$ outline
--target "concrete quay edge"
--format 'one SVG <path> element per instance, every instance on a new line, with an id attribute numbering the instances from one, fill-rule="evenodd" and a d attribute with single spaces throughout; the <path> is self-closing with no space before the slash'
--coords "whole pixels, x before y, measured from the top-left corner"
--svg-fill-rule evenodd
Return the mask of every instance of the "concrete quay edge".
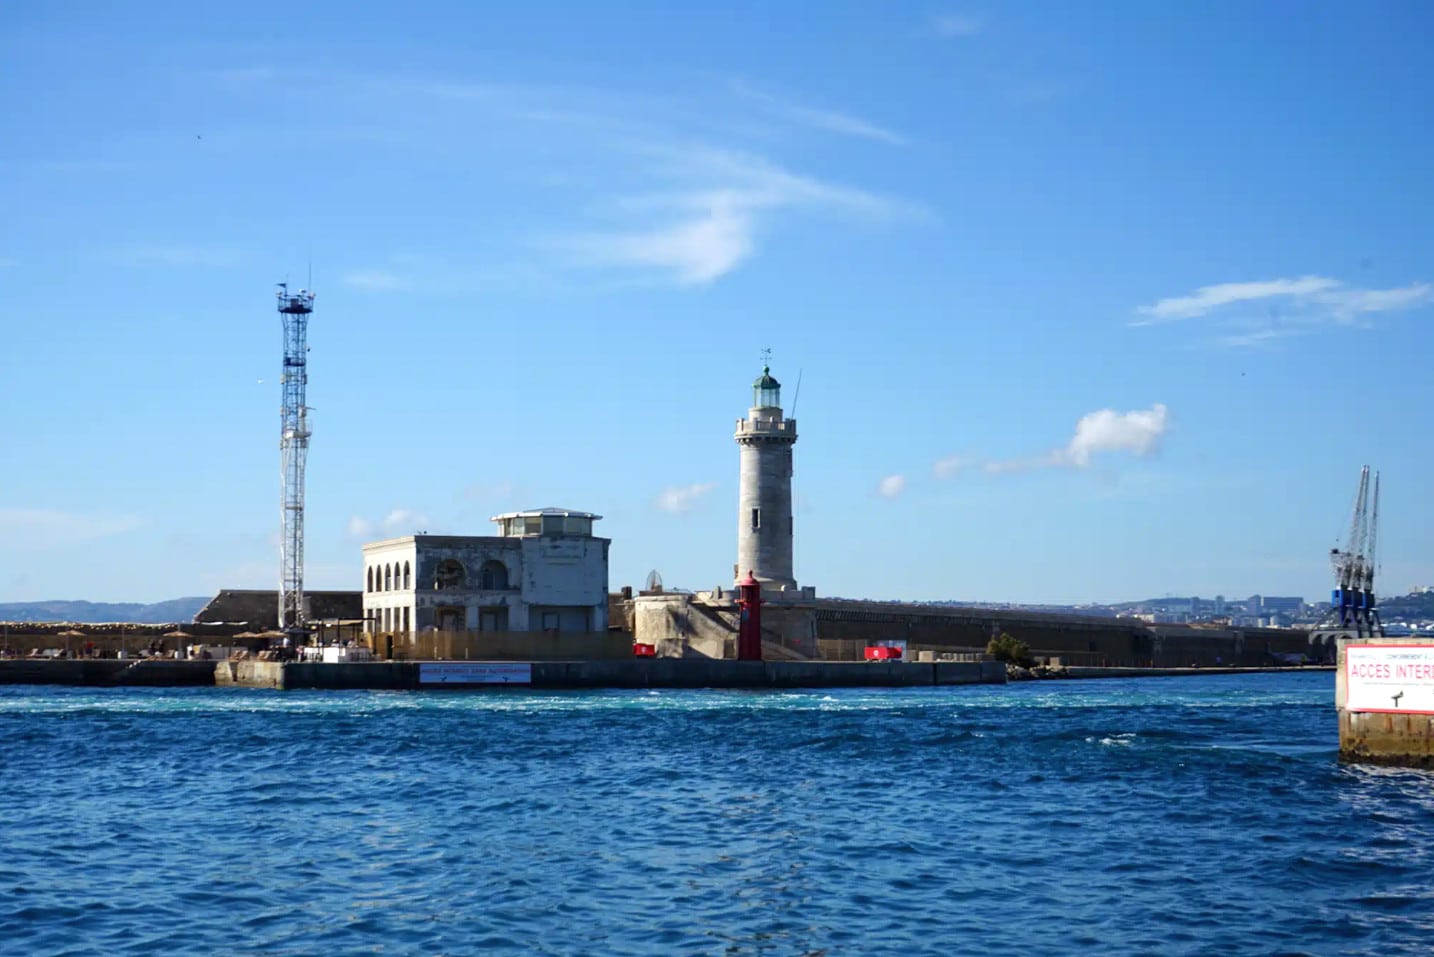
<path id="1" fill-rule="evenodd" d="M 895 662 L 741 661 L 710 659 L 627 659 L 531 662 L 531 684 L 520 686 L 532 689 L 699 689 L 704 688 L 777 689 L 857 687 L 923 687 L 1006 683 L 1005 667 L 994 662 Z M 419 684 L 420 662 L 371 662 L 336 664 L 241 661 L 218 663 L 214 669 L 216 685 L 227 686 L 323 690 L 361 689 L 401 690 L 488 689 L 495 685 L 450 683 L 440 686 Z"/>

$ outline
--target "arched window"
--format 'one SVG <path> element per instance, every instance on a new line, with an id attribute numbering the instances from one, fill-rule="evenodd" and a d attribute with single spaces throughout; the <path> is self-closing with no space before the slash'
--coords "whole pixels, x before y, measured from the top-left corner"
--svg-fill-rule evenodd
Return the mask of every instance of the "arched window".
<path id="1" fill-rule="evenodd" d="M 411 589 L 411 567 L 409 562 L 405 561 L 403 568 L 403 589 L 406 590 Z"/>
<path id="2" fill-rule="evenodd" d="M 483 563 L 480 569 L 480 588 L 484 590 L 506 590 L 509 586 L 507 568 L 503 562 L 495 560 L 490 560 Z"/>
<path id="3" fill-rule="evenodd" d="M 373 592 L 373 569 L 371 566 L 367 568 L 366 585 L 366 592 Z"/>
<path id="4" fill-rule="evenodd" d="M 444 559 L 438 564 L 435 574 L 434 586 L 435 590 L 462 588 L 466 579 L 466 572 L 462 564 L 454 559 Z"/>
<path id="5" fill-rule="evenodd" d="M 386 564 L 384 567 L 384 591 L 388 591 L 392 590 L 392 567 Z"/>

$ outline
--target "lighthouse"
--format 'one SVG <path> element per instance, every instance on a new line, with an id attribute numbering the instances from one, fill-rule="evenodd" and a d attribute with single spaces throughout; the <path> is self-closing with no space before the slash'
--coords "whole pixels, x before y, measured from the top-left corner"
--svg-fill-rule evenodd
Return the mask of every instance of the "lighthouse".
<path id="1" fill-rule="evenodd" d="M 796 420 L 784 418 L 780 400 L 780 384 L 771 374 L 769 366 L 764 366 L 762 374 L 753 384 L 753 401 L 747 417 L 737 420 L 735 436 L 740 452 L 738 545 L 734 579 L 743 580 L 749 573 L 769 590 L 796 589 L 793 574 L 793 550 L 794 532 L 791 488 L 793 473 L 793 447 L 797 439 Z"/>

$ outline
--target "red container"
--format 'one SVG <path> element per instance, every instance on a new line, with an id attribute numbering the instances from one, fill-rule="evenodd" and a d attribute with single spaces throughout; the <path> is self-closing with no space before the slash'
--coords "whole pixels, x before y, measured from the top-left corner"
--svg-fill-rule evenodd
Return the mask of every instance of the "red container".
<path id="1" fill-rule="evenodd" d="M 634 656 L 643 657 L 655 657 L 656 651 L 654 644 L 642 643 L 634 643 L 633 650 Z"/>

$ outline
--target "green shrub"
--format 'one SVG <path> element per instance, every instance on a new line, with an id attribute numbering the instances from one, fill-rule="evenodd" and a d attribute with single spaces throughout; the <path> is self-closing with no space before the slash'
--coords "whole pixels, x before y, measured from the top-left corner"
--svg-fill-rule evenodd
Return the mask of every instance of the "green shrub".
<path id="1" fill-rule="evenodd" d="M 1023 667 L 1033 667 L 1034 661 L 1030 656 L 1028 644 L 1019 640 L 1008 634 L 1003 632 L 999 637 L 991 640 L 987 645 L 986 652 L 997 659 L 1006 663 Z"/>

